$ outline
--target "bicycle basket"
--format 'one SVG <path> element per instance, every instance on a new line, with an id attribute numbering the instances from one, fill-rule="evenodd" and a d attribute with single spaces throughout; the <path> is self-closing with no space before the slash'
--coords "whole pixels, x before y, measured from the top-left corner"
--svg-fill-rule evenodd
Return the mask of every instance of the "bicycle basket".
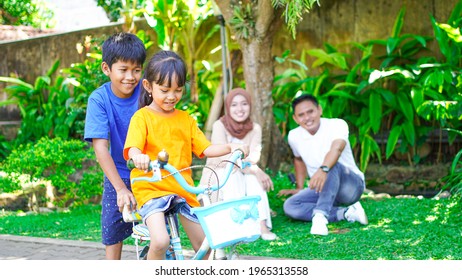
<path id="1" fill-rule="evenodd" d="M 254 241 L 260 237 L 261 233 L 257 203 L 261 198 L 258 196 L 249 196 L 242 198 L 219 202 L 208 206 L 193 208 L 192 213 L 196 214 L 203 229 L 210 246 L 213 249 L 218 249 L 232 245 L 241 242 L 250 242 Z"/>

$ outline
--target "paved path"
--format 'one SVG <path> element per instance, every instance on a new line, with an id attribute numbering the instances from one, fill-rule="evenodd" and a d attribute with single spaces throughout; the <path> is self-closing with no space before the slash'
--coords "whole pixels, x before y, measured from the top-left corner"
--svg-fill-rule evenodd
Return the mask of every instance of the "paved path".
<path id="1" fill-rule="evenodd" d="M 104 247 L 101 243 L 86 241 L 78 241 L 57 239 L 7 235 L 0 235 L 0 260 L 103 260 L 105 256 L 105 251 Z M 124 260 L 136 259 L 135 246 L 124 246 L 123 254 L 122 255 Z"/>
<path id="2" fill-rule="evenodd" d="M 59 239 L 28 237 L 24 236 L 4 235 L 0 235 L 0 260 L 104 260 L 105 254 L 104 245 L 97 242 L 65 240 Z M 124 245 L 122 256 L 122 260 L 136 260 L 135 246 L 129 245 Z M 272 258 L 267 258 L 248 256 L 239 256 L 243 260 L 248 259 L 259 260 Z M 185 257 L 191 257 L 192 251 L 184 251 Z"/>

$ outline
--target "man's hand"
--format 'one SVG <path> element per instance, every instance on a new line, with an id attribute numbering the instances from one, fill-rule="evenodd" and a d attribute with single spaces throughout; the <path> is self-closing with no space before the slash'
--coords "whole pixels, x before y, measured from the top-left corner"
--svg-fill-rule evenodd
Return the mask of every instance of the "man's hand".
<path id="1" fill-rule="evenodd" d="M 279 191 L 278 194 L 279 197 L 284 196 L 290 195 L 294 195 L 298 193 L 298 192 L 302 190 L 300 189 L 283 189 Z"/>
<path id="2" fill-rule="evenodd" d="M 127 205 L 129 212 L 136 210 L 136 201 L 132 193 L 127 188 L 123 188 L 117 191 L 117 204 L 119 208 L 119 211 L 122 212 L 123 210 L 124 205 Z"/>
<path id="3" fill-rule="evenodd" d="M 323 190 L 325 182 L 327 178 L 327 173 L 323 171 L 320 169 L 318 169 L 310 179 L 309 183 L 309 187 L 310 189 L 314 189 L 317 193 L 319 193 Z"/>

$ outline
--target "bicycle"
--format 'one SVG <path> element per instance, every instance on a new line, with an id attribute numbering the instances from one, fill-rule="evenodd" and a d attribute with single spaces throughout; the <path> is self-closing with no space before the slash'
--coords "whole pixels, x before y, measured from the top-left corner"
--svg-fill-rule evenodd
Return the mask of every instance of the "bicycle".
<path id="1" fill-rule="evenodd" d="M 242 198 L 214 203 L 201 207 L 192 208 L 192 212 L 197 216 L 206 236 L 199 249 L 191 258 L 191 260 L 202 260 L 210 249 L 217 249 L 230 248 L 229 252 L 225 259 L 231 259 L 235 252 L 235 246 L 240 243 L 252 242 L 259 238 L 261 234 L 258 219 L 258 211 L 257 204 L 260 199 L 260 196 L 250 196 Z M 179 172 L 192 168 L 201 167 L 210 168 L 216 176 L 214 169 L 206 166 L 192 166 L 179 170 L 168 163 L 168 154 L 163 150 L 158 154 L 158 159 L 150 162 L 151 177 L 141 177 L 132 179 L 132 184 L 137 181 L 157 182 L 168 176 L 173 176 L 178 183 L 187 191 L 196 194 L 205 194 L 210 198 L 212 192 L 217 191 L 225 185 L 235 166 L 242 168 L 247 164 L 241 161 L 244 153 L 240 150 L 235 150 L 231 155 L 225 168 L 223 183 L 219 183 L 209 186 L 190 186 Z M 175 201 L 165 213 L 167 228 L 170 238 L 170 245 L 166 253 L 165 260 L 185 260 L 179 233 L 178 220 L 176 210 L 177 202 Z M 142 223 L 141 217 L 137 211 L 130 212 L 125 205 L 123 212 L 124 221 L 133 223 L 133 232 L 131 237 L 135 239 L 135 244 L 138 260 L 146 258 L 149 245 L 140 250 L 141 243 L 150 241 L 148 227 Z M 133 160 L 128 160 L 127 165 L 130 169 L 134 168 Z M 160 169 L 168 170 L 169 174 L 162 177 Z"/>

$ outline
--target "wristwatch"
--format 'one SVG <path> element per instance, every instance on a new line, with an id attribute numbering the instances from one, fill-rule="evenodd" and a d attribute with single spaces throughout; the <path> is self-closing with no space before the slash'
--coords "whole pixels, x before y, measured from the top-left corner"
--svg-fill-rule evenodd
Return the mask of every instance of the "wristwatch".
<path id="1" fill-rule="evenodd" d="M 320 166 L 320 169 L 326 173 L 327 173 L 331 170 L 330 169 L 328 166 L 322 165 L 324 166 Z"/>

